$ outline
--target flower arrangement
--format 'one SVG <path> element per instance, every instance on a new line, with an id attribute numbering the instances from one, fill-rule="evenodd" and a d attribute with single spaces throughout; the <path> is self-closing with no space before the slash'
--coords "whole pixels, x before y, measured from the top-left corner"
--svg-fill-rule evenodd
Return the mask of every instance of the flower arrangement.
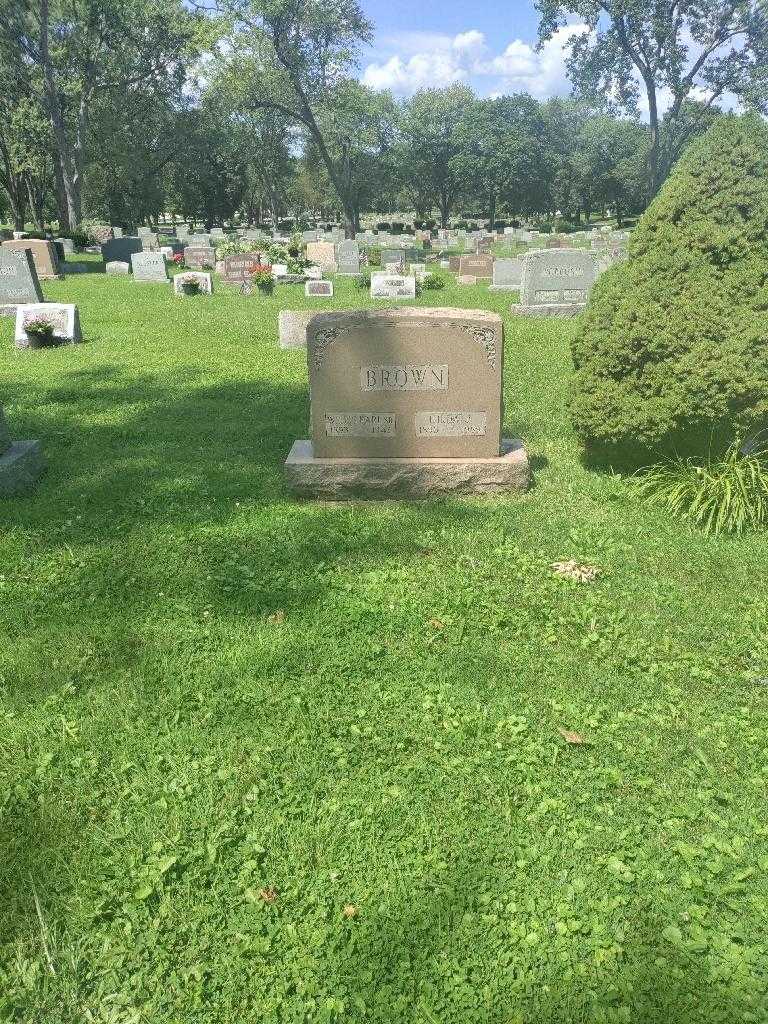
<path id="1" fill-rule="evenodd" d="M 30 346 L 34 348 L 49 347 L 54 345 L 59 341 L 55 337 L 53 323 L 44 317 L 36 317 L 25 324 L 24 329 L 29 340 Z"/>
<path id="2" fill-rule="evenodd" d="M 200 282 L 198 278 L 191 274 L 181 274 L 178 278 L 182 291 L 185 295 L 192 296 L 200 294 Z"/>
<path id="3" fill-rule="evenodd" d="M 183 253 L 175 253 L 171 259 L 175 267 L 182 270 L 185 266 Z"/>
<path id="4" fill-rule="evenodd" d="M 258 264 L 254 269 L 251 276 L 258 289 L 263 292 L 271 292 L 274 287 L 274 279 L 272 273 L 272 264 Z"/>

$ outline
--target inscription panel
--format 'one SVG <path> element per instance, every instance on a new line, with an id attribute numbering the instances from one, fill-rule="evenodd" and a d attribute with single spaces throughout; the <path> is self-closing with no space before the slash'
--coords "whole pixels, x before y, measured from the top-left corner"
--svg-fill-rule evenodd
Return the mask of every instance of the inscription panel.
<path id="1" fill-rule="evenodd" d="M 417 437 L 474 437 L 485 436 L 487 431 L 487 413 L 483 411 L 422 411 L 415 414 L 415 433 Z"/>
<path id="2" fill-rule="evenodd" d="M 449 369 L 447 364 L 439 365 L 429 364 L 420 366 L 416 365 L 403 365 L 365 366 L 361 367 L 360 376 L 361 390 L 365 392 L 378 391 L 416 391 L 447 390 L 449 385 Z"/>
<path id="3" fill-rule="evenodd" d="M 392 437 L 396 435 L 396 417 L 394 413 L 369 412 L 368 413 L 325 413 L 325 432 L 327 437 L 373 437 L 377 436 Z"/>

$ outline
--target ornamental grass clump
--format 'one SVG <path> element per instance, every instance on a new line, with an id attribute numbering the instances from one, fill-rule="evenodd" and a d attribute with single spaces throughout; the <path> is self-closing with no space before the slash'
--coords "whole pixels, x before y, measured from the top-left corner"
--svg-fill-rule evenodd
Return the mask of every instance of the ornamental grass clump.
<path id="1" fill-rule="evenodd" d="M 721 117 L 683 156 L 629 240 L 629 260 L 610 269 L 598 280 L 571 346 L 576 370 L 569 396 L 569 413 L 578 435 L 589 447 L 614 446 L 706 457 L 712 436 L 727 440 L 768 423 L 768 127 L 758 115 Z"/>
<path id="2" fill-rule="evenodd" d="M 735 533 L 764 529 L 768 526 L 768 442 L 759 438 L 745 444 L 734 441 L 722 457 L 714 457 L 698 462 L 692 458 L 668 460 L 641 473 L 638 478 L 638 490 L 648 503 L 662 508 L 681 518 L 691 522 L 708 534 Z"/>

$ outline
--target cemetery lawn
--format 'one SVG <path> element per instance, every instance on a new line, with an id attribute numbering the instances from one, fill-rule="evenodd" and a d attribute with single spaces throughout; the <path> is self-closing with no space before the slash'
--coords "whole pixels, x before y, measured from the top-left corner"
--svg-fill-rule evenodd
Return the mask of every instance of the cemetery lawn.
<path id="1" fill-rule="evenodd" d="M 284 494 L 280 467 L 294 439 L 308 436 L 306 354 L 277 349 L 277 309 L 309 305 L 300 286 L 278 286 L 273 297 L 245 299 L 220 285 L 212 299 L 174 299 L 169 288 L 84 272 L 43 286 L 47 298 L 79 303 L 85 345 L 16 354 L 9 320 L 0 321 L 0 397 L 16 438 L 42 438 L 50 469 L 33 497 L 0 503 L 0 1020 L 28 1024 L 193 1024 L 355 1022 L 494 1024 L 762 1022 L 768 1020 L 768 759 L 768 547 L 765 536 L 711 539 L 636 502 L 626 479 L 584 466 L 564 412 L 572 322 L 506 319 L 506 435 L 524 437 L 534 462 L 536 485 L 526 496 L 420 503 L 299 504 Z M 452 284 L 418 301 L 506 311 L 511 296 Z M 318 310 L 370 304 L 350 281 L 336 279 L 336 298 L 313 303 Z M 549 564 L 570 559 L 601 569 L 593 584 L 558 578 Z"/>

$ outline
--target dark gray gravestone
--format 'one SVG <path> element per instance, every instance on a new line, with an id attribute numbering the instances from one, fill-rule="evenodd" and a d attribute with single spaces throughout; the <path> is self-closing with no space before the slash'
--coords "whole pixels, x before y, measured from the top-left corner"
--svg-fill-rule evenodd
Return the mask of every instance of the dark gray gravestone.
<path id="1" fill-rule="evenodd" d="M 131 265 L 135 281 L 146 283 L 168 283 L 168 278 L 165 257 L 161 252 L 141 252 L 131 255 Z"/>
<path id="2" fill-rule="evenodd" d="M 101 247 L 101 255 L 105 263 L 118 261 L 121 262 L 130 262 L 131 256 L 137 253 L 141 253 L 144 249 L 143 238 L 136 236 L 123 236 L 123 237 L 112 239 L 103 243 Z"/>
<path id="3" fill-rule="evenodd" d="M 0 315 L 15 315 L 17 305 L 41 302 L 43 298 L 33 259 L 29 250 L 12 251 L 0 248 Z"/>

